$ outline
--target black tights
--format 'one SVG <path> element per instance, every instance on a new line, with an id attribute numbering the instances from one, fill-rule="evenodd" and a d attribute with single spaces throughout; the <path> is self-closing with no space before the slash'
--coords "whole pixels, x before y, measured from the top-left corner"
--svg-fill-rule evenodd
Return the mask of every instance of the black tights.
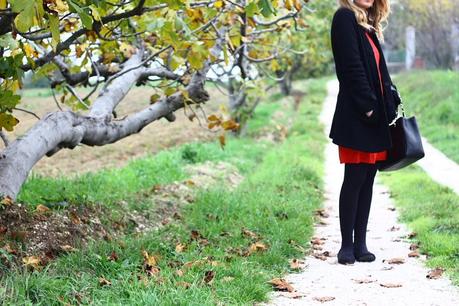
<path id="1" fill-rule="evenodd" d="M 369 214 L 372 197 L 373 184 L 377 169 L 376 164 L 357 163 L 359 164 L 345 164 L 344 178 L 341 190 L 339 202 L 339 211 L 341 234 L 342 240 L 341 249 L 351 249 L 354 247 L 359 254 L 368 252 L 366 245 L 366 233 Z M 354 231 L 354 244 L 353 241 L 353 229 Z"/>

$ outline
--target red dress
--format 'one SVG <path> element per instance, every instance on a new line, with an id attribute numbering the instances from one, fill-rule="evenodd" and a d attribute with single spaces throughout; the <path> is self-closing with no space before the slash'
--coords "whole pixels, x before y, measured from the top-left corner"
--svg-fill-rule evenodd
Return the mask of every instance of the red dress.
<path id="1" fill-rule="evenodd" d="M 379 160 L 385 160 L 387 157 L 387 151 L 375 152 L 366 152 L 357 150 L 350 148 L 339 146 L 339 155 L 340 163 L 369 163 L 373 164 Z M 379 66 L 380 58 L 379 51 L 371 38 L 367 32 L 365 33 L 372 47 L 376 62 L 380 81 L 381 88 L 381 92 L 384 92 L 382 82 L 381 74 Z"/>

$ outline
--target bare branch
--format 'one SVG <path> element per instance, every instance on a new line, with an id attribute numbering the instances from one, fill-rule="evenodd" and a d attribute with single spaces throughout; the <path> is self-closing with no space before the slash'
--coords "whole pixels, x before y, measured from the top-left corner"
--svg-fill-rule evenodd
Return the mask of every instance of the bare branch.
<path id="1" fill-rule="evenodd" d="M 263 21 L 259 20 L 256 16 L 253 17 L 254 21 L 259 25 L 264 26 L 271 26 L 283 20 L 293 18 L 293 19 L 297 17 L 298 15 L 298 10 L 297 12 L 291 13 L 287 13 L 287 14 L 276 19 L 272 21 Z"/>
<path id="2" fill-rule="evenodd" d="M 0 131 L 0 138 L 3 140 L 5 147 L 8 147 L 9 143 L 10 143 L 8 138 L 6 134 L 1 130 Z"/>
<path id="3" fill-rule="evenodd" d="M 33 112 L 28 110 L 16 107 L 12 109 L 16 110 L 21 111 L 32 115 L 38 119 L 39 121 L 41 118 Z"/>

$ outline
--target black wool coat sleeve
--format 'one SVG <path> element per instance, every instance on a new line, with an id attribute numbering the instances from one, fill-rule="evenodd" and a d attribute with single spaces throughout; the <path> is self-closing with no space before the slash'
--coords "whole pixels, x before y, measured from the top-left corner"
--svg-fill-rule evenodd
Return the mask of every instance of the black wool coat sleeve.
<path id="1" fill-rule="evenodd" d="M 388 123 L 395 117 L 396 106 L 391 91 L 392 82 L 385 61 L 384 55 L 375 32 L 368 32 L 380 52 L 380 69 L 383 89 L 381 93 L 380 80 L 372 48 L 365 34 L 366 29 L 358 24 L 354 12 L 347 8 L 341 7 L 334 13 L 331 29 L 331 43 L 335 65 L 335 69 L 339 84 L 339 89 L 335 111 L 329 136 L 335 144 L 367 152 L 377 152 L 389 149 L 392 145 Z M 365 114 L 373 109 L 373 114 L 369 117 Z"/>
<path id="2" fill-rule="evenodd" d="M 343 8 L 338 10 L 334 16 L 331 31 L 331 36 L 332 48 L 337 72 L 339 72 L 338 77 L 341 84 L 349 89 L 349 93 L 353 103 L 355 103 L 361 112 L 367 112 L 374 109 L 377 102 L 377 98 L 370 86 L 365 70 L 359 48 L 358 36 L 354 34 L 356 23 L 354 13 L 351 11 Z"/>

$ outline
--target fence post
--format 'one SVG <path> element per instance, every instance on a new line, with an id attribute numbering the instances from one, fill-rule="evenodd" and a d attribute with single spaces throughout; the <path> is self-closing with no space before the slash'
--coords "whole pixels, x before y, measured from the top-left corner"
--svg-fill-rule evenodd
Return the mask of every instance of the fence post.
<path id="1" fill-rule="evenodd" d="M 405 35 L 406 43 L 406 47 L 405 66 L 406 70 L 411 70 L 414 64 L 416 53 L 416 46 L 415 29 L 413 26 L 409 26 L 407 27 L 406 28 L 406 37 Z"/>
<path id="2" fill-rule="evenodd" d="M 451 27 L 451 43 L 452 51 L 453 63 L 453 67 L 457 70 L 459 70 L 459 23 L 453 23 Z"/>

